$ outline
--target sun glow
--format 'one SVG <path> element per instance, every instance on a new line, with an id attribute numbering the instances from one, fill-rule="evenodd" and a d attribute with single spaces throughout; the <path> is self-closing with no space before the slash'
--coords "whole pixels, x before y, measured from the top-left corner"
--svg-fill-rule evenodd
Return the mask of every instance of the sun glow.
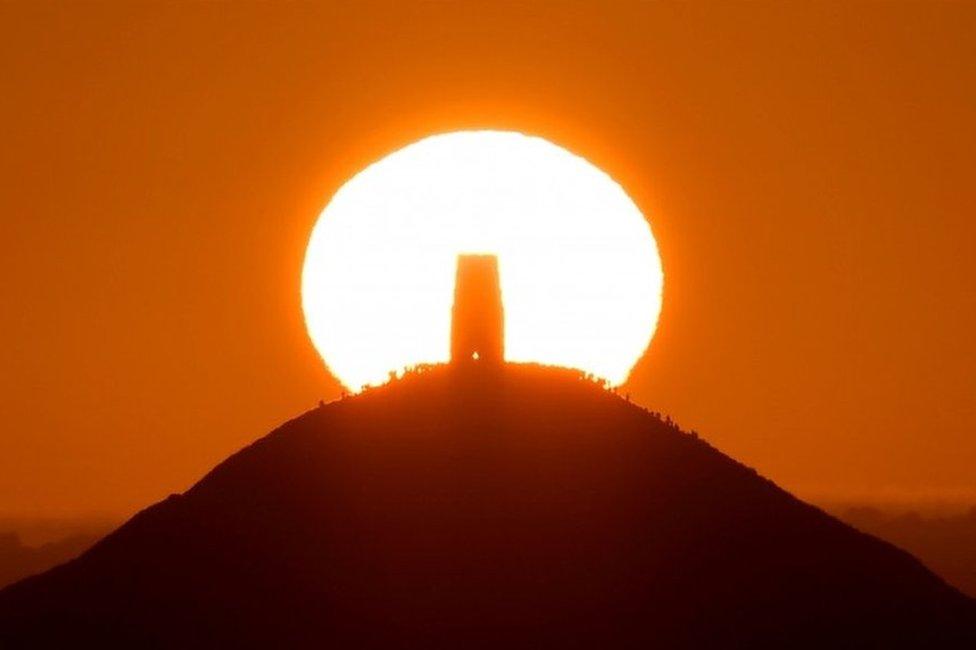
<path id="1" fill-rule="evenodd" d="M 416 364 L 446 362 L 450 355 L 450 325 L 457 255 L 464 253 L 497 254 L 505 314 L 505 359 L 579 368 L 618 384 L 623 382 L 653 336 L 661 306 L 663 276 L 656 243 L 642 214 L 618 184 L 591 163 L 543 139 L 511 132 L 475 131 L 432 136 L 393 153 L 365 169 L 342 186 L 320 216 L 310 238 L 303 271 L 302 296 L 308 332 L 326 364 L 345 386 L 354 390 L 384 381 L 390 373 Z"/>

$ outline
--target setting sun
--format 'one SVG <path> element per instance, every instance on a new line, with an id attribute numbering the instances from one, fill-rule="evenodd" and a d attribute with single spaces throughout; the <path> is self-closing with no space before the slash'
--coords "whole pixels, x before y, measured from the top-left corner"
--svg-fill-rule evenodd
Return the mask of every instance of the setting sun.
<path id="1" fill-rule="evenodd" d="M 505 360 L 580 368 L 620 385 L 653 336 L 661 306 L 663 274 L 651 228 L 635 204 L 612 178 L 585 160 L 545 140 L 512 132 L 476 131 L 432 136 L 391 154 L 365 169 L 342 186 L 322 213 L 312 233 L 303 269 L 302 296 L 308 333 L 331 371 L 351 390 L 384 381 L 390 373 L 415 364 L 445 362 L 450 356 L 450 324 L 457 255 L 465 253 L 497 254 L 505 314 Z"/>

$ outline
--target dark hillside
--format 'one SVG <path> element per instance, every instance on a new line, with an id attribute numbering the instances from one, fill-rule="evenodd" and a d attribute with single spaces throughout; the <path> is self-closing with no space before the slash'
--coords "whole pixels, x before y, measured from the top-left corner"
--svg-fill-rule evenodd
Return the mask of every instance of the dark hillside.
<path id="1" fill-rule="evenodd" d="M 163 647 L 309 646 L 342 648 L 749 647 L 976 647 L 976 608 L 909 555 L 805 504 L 698 439 L 569 371 L 510 365 L 490 371 L 478 363 L 460 367 L 437 367 L 304 414 L 229 458 L 188 491 L 146 509 L 77 560 L 0 592 L 0 647 L 37 647 L 41 645 Z"/>

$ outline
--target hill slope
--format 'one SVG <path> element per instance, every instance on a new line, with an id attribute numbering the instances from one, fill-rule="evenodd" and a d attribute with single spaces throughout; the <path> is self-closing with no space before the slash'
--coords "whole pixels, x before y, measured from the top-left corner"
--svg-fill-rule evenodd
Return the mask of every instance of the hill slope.
<path id="1" fill-rule="evenodd" d="M 152 647 L 316 646 L 341 648 L 604 647 L 974 647 L 976 620 L 974 605 L 910 556 L 811 507 L 695 438 L 568 371 L 519 366 L 489 371 L 440 367 L 306 413 L 227 459 L 191 489 L 146 509 L 75 561 L 0 591 L 0 647 L 25 647 L 52 644 Z"/>
<path id="2" fill-rule="evenodd" d="M 15 532 L 0 532 L 0 588 L 23 578 L 47 569 L 75 557 L 92 546 L 99 538 L 93 534 L 74 534 L 59 540 L 34 547 L 23 544 Z"/>

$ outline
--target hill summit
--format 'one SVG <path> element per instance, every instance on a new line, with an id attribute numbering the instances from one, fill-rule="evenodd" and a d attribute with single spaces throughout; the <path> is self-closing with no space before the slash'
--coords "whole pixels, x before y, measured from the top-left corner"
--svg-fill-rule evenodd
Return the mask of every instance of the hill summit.
<path id="1" fill-rule="evenodd" d="M 662 418 L 622 399 L 575 371 L 520 365 L 469 364 L 430 367 L 365 393 L 330 403 L 294 419 L 221 463 L 193 487 L 141 512 L 78 559 L 0 591 L 0 647 L 222 647 L 447 648 L 976 647 L 976 606 L 906 553 L 833 519 Z"/>

